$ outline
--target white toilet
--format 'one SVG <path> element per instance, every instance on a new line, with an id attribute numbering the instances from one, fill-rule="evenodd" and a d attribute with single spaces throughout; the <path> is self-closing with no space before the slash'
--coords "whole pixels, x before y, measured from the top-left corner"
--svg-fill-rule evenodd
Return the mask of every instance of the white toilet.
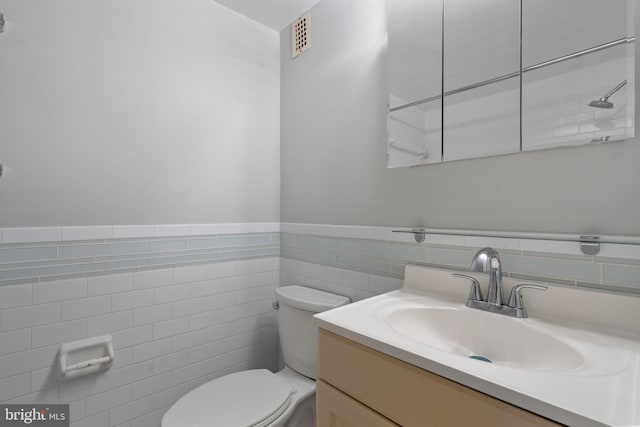
<path id="1" fill-rule="evenodd" d="M 317 363 L 317 327 L 313 322 L 312 315 L 349 303 L 349 298 L 301 286 L 276 287 L 280 343 L 285 366 L 282 370 L 274 374 L 265 369 L 250 370 L 235 373 L 210 381 L 189 392 L 175 403 L 164 415 L 161 423 L 163 427 L 315 427 L 315 383 Z"/>

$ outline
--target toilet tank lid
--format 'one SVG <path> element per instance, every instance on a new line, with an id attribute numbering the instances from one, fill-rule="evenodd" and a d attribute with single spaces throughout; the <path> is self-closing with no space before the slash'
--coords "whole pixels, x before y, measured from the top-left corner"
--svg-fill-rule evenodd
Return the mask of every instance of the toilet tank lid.
<path id="1" fill-rule="evenodd" d="M 294 285 L 292 286 L 279 287 L 275 289 L 276 299 L 281 304 L 307 311 L 318 313 L 350 303 L 350 298 L 302 286 Z"/>

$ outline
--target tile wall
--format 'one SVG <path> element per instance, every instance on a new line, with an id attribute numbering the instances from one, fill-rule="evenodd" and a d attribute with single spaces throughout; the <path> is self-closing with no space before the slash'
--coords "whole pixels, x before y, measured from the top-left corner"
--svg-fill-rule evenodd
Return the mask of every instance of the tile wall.
<path id="1" fill-rule="evenodd" d="M 225 224 L 201 225 L 0 229 L 0 403 L 71 403 L 72 426 L 102 427 L 106 426 L 157 427 L 166 409 L 189 390 L 210 379 L 242 369 L 263 367 L 276 370 L 279 362 L 275 313 L 271 307 L 273 289 L 279 285 L 300 284 L 346 296 L 355 301 L 402 287 L 404 264 L 414 263 L 465 271 L 477 249 L 489 245 L 500 250 L 506 274 L 517 278 L 540 281 L 553 285 L 596 289 L 600 291 L 640 295 L 640 245 L 603 244 L 598 256 L 584 256 L 575 242 L 538 240 L 534 234 L 519 238 L 429 234 L 425 242 L 417 245 L 410 234 L 392 233 L 392 228 L 286 224 Z M 116 351 L 115 365 L 106 372 L 66 382 L 58 381 L 54 367 L 60 343 L 103 334 L 112 334 Z"/>
<path id="2" fill-rule="evenodd" d="M 640 295 L 640 244 L 602 244 L 599 255 L 591 256 L 583 254 L 577 242 L 544 240 L 549 235 L 523 234 L 523 238 L 485 237 L 473 235 L 450 235 L 428 234 L 424 243 L 416 244 L 411 234 L 394 233 L 391 228 L 379 227 L 359 227 L 298 224 L 281 224 L 281 257 L 290 259 L 393 278 L 402 279 L 405 265 L 409 263 L 459 270 L 468 270 L 473 256 L 478 249 L 489 245 L 499 250 L 503 263 L 503 272 L 508 276 L 524 280 L 532 280 L 558 285 L 635 295 Z"/>
<path id="3" fill-rule="evenodd" d="M 204 382 L 227 373 L 250 368 L 277 369 L 279 361 L 274 311 L 271 306 L 273 290 L 279 283 L 279 238 L 276 224 L 227 224 L 202 226 L 80 227 L 54 229 L 2 229 L 3 242 L 0 246 L 0 403 L 70 403 L 72 426 L 101 427 L 105 426 L 158 427 L 166 409 L 188 391 Z M 112 334 L 115 351 L 115 364 L 106 372 L 64 382 L 58 380 L 55 365 L 60 343 L 103 334 Z"/>

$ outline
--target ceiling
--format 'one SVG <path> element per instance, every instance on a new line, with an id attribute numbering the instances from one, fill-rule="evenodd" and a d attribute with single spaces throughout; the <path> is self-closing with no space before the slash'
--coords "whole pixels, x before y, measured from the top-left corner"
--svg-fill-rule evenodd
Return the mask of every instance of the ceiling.
<path id="1" fill-rule="evenodd" d="M 302 14 L 314 6 L 319 0 L 216 0 L 218 3 L 268 27 L 279 32 Z"/>

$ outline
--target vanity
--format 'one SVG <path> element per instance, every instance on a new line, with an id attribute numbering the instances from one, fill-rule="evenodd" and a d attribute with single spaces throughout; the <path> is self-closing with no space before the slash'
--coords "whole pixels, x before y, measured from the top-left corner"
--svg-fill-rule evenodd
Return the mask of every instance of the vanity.
<path id="1" fill-rule="evenodd" d="M 317 427 L 341 426 L 366 427 L 411 426 L 632 426 L 640 424 L 640 298 L 590 292 L 551 286 L 548 291 L 526 293 L 524 299 L 530 317 L 518 319 L 465 307 L 469 286 L 452 276 L 451 271 L 407 265 L 404 288 L 317 315 L 316 320 L 320 328 L 317 394 Z M 484 289 L 488 278 L 474 273 Z M 505 278 L 505 288 L 519 284 Z"/>

